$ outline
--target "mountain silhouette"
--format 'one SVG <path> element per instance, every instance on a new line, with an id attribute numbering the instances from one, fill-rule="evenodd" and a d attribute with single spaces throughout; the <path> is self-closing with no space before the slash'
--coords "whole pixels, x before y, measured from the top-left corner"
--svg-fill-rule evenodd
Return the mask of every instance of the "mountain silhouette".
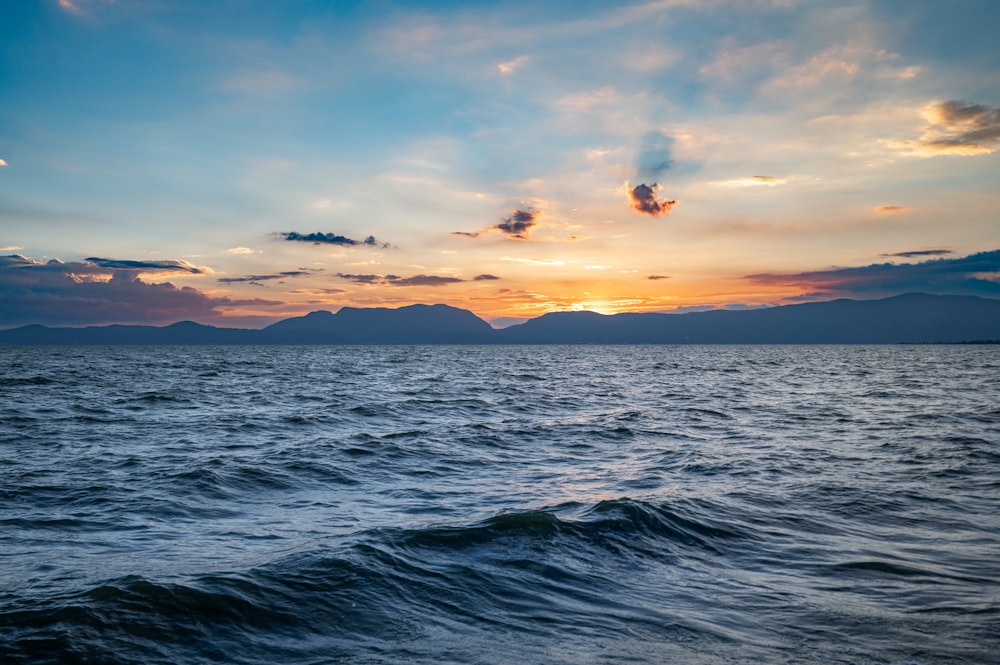
<path id="1" fill-rule="evenodd" d="M 416 304 L 395 309 L 343 307 L 335 314 L 325 311 L 316 311 L 304 316 L 282 320 L 262 330 L 263 343 L 324 343 L 365 344 L 447 344 L 490 343 L 495 341 L 495 331 L 488 323 L 469 311 L 441 304 L 430 305 Z"/>
<path id="2" fill-rule="evenodd" d="M 748 310 L 715 310 L 683 314 L 630 313 L 605 316 L 591 312 L 563 312 L 548 314 L 502 331 L 507 341 L 521 343 L 692 343 L 721 344 L 734 343 L 761 344 L 837 343 L 852 344 L 957 342 L 979 340 L 1000 340 L 1000 301 L 972 296 L 942 296 L 923 294 L 906 294 L 881 300 L 857 301 L 844 299 Z"/>
<path id="3" fill-rule="evenodd" d="M 1000 341 L 1000 300 L 968 296 L 907 294 L 879 300 L 858 301 L 845 299 L 747 310 L 715 310 L 682 314 L 632 313 L 605 315 L 592 312 L 554 312 L 499 331 L 469 311 L 445 305 L 412 305 L 395 309 L 343 307 L 338 312 L 316 311 L 304 316 L 285 319 L 260 330 L 212 327 L 185 320 L 168 326 L 122 325 L 54 328 L 35 325 L 0 331 L 0 345 L 103 344 L 620 344 L 869 344 Z"/>

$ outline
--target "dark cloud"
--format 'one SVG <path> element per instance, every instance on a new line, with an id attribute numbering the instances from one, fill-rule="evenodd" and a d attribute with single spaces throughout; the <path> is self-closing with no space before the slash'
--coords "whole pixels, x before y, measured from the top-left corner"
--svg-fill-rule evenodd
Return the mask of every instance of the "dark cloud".
<path id="1" fill-rule="evenodd" d="M 297 289 L 290 292 L 294 294 L 317 295 L 336 295 L 350 292 L 348 290 L 336 288 L 320 288 L 318 289 Z"/>
<path id="2" fill-rule="evenodd" d="M 672 152 L 674 139 L 661 131 L 652 131 L 643 136 L 641 147 L 637 157 L 636 171 L 640 179 L 654 180 L 658 178 L 673 166 Z"/>
<path id="3" fill-rule="evenodd" d="M 474 238 L 478 238 L 484 233 L 490 231 L 499 231 L 512 238 L 522 240 L 527 239 L 529 233 L 538 223 L 542 213 L 537 211 L 516 209 L 501 222 L 476 233 L 456 231 L 451 233 L 451 235 Z"/>
<path id="4" fill-rule="evenodd" d="M 904 146 L 912 149 L 918 154 L 927 156 L 938 155 L 972 155 L 993 153 L 1000 145 L 1000 108 L 949 100 L 930 104 L 923 112 L 924 117 L 928 122 L 928 128 L 919 140 L 903 142 Z"/>
<path id="5" fill-rule="evenodd" d="M 467 280 L 455 277 L 428 275 L 417 275 L 410 277 L 403 277 L 390 274 L 386 275 L 368 274 L 353 274 L 337 273 L 337 277 L 357 283 L 364 284 L 398 286 L 440 286 L 471 281 L 493 280 L 500 278 L 490 275 L 479 275 L 471 280 Z"/>
<path id="6" fill-rule="evenodd" d="M 537 225 L 540 214 L 536 211 L 524 210 L 516 210 L 502 222 L 493 227 L 513 238 L 521 239 L 525 239 L 530 231 Z"/>
<path id="7" fill-rule="evenodd" d="M 313 274 L 317 270 L 298 270 L 294 271 L 288 271 L 274 274 L 258 275 L 250 275 L 239 277 L 224 277 L 217 280 L 220 283 L 244 283 L 260 285 L 260 283 L 265 281 L 280 280 Z"/>
<path id="8" fill-rule="evenodd" d="M 453 277 L 449 277 L 429 275 L 417 275 L 412 277 L 395 279 L 391 283 L 397 286 L 440 286 L 455 283 L 465 282 L 465 280 Z"/>
<path id="9" fill-rule="evenodd" d="M 183 261 L 168 260 L 154 261 L 121 260 L 96 257 L 89 257 L 84 260 L 102 268 L 121 270 L 127 270 L 139 272 L 147 272 L 151 271 L 164 272 L 176 271 L 200 274 L 206 271 Z"/>
<path id="10" fill-rule="evenodd" d="M 169 283 L 147 283 L 138 278 L 139 273 L 162 269 L 184 270 L 176 267 L 158 268 L 135 265 L 150 263 L 172 266 L 176 262 L 107 261 L 111 265 L 124 264 L 125 268 L 108 267 L 91 260 L 83 262 L 66 262 L 54 260 L 43 263 L 18 255 L 0 257 L 0 326 L 10 327 L 34 323 L 50 325 L 82 325 L 112 323 L 135 323 L 164 324 L 186 319 L 206 321 L 222 319 L 221 308 L 243 305 L 258 306 L 276 305 L 281 303 L 257 299 L 240 301 L 209 296 L 196 289 L 188 287 L 179 288 Z"/>
<path id="11" fill-rule="evenodd" d="M 792 286 L 803 289 L 802 299 L 812 300 L 833 297 L 880 297 L 909 292 L 922 292 L 936 294 L 958 294 L 1000 297 L 1000 249 L 959 258 L 935 259 L 922 262 L 897 264 L 885 263 L 853 268 L 837 268 L 829 270 L 791 274 L 778 274 L 770 273 L 751 275 L 745 277 L 756 283 L 769 285 Z"/>
<path id="12" fill-rule="evenodd" d="M 371 235 L 362 240 L 355 240 L 339 234 L 318 232 L 303 234 L 293 231 L 291 232 L 281 232 L 277 234 L 288 241 L 308 242 L 315 245 L 328 244 L 340 246 L 367 246 L 383 248 L 390 248 L 391 244 L 378 241 Z"/>
<path id="13" fill-rule="evenodd" d="M 679 201 L 658 198 L 659 185 L 655 181 L 652 185 L 640 184 L 633 188 L 626 183 L 631 208 L 641 213 L 656 217 L 667 214 Z"/>
<path id="14" fill-rule="evenodd" d="M 398 278 L 397 276 L 391 275 L 359 274 L 353 274 L 337 273 L 336 276 L 344 280 L 365 284 L 381 284 L 392 278 Z"/>
<path id="15" fill-rule="evenodd" d="M 890 257 L 907 258 L 934 256 L 943 256 L 955 253 L 951 250 L 943 249 L 930 249 L 928 250 L 918 250 L 906 251 L 888 254 L 883 254 L 880 256 L 890 258 Z"/>
<path id="16" fill-rule="evenodd" d="M 648 280 L 658 280 L 669 279 L 669 276 L 661 275 L 650 275 L 645 278 Z"/>

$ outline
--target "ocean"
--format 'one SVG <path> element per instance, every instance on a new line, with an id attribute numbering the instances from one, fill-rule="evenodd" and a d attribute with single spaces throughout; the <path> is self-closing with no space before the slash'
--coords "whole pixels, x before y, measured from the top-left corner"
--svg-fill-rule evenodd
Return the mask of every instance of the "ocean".
<path id="1" fill-rule="evenodd" d="M 883 664 L 1000 663 L 1000 346 L 533 346 L 5 347 L 0 375 L 0 663 L 200 664 L 451 663 L 459 664 L 792 663 Z"/>

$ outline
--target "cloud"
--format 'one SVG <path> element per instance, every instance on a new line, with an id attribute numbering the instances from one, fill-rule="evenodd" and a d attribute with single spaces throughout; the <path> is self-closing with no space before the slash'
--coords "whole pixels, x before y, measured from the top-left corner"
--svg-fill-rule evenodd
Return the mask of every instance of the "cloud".
<path id="1" fill-rule="evenodd" d="M 762 186 L 771 187 L 782 185 L 787 183 L 786 179 L 781 177 L 758 175 L 753 176 L 718 182 L 714 184 L 727 187 L 738 187 L 742 188 L 749 187 L 758 187 Z"/>
<path id="2" fill-rule="evenodd" d="M 277 234 L 288 241 L 308 242 L 315 245 L 328 244 L 340 246 L 367 246 L 383 248 L 390 248 L 391 244 L 378 241 L 373 236 L 369 236 L 362 240 L 357 240 L 349 238 L 339 234 L 318 232 L 303 234 L 293 231 L 291 232 L 281 232 Z"/>
<path id="3" fill-rule="evenodd" d="M 272 68 L 264 70 L 241 72 L 232 76 L 221 84 L 222 91 L 252 95 L 278 95 L 296 91 L 305 87 L 305 81 L 292 73 L 277 69 Z"/>
<path id="4" fill-rule="evenodd" d="M 943 249 L 930 249 L 928 250 L 914 250 L 880 255 L 883 257 L 892 257 L 909 258 L 931 256 L 943 256 L 955 253 L 951 250 Z"/>
<path id="5" fill-rule="evenodd" d="M 330 295 L 336 295 L 350 292 L 346 290 L 337 288 L 321 288 L 317 289 L 297 289 L 290 292 L 294 294 L 311 295 L 319 295 L 323 296 Z"/>
<path id="6" fill-rule="evenodd" d="M 106 261 L 106 266 L 90 260 L 82 262 L 65 262 L 55 259 L 43 263 L 20 255 L 0 257 L 0 326 L 15 326 L 36 323 L 51 325 L 81 325 L 111 323 L 133 323 L 164 324 L 186 319 L 215 320 L 223 317 L 221 309 L 244 305 L 265 306 L 281 304 L 273 301 L 259 300 L 234 300 L 224 297 L 213 297 L 191 287 L 179 288 L 169 283 L 146 283 L 137 276 L 150 270 L 146 267 L 138 268 L 133 266 L 123 269 L 108 267 L 120 262 Z M 136 262 L 126 264 L 166 264 L 170 270 L 193 271 L 173 266 L 184 262 Z"/>
<path id="7" fill-rule="evenodd" d="M 22 249 L 21 247 L 12 245 L 10 246 L 6 246 L 0 247 L 0 251 L 16 251 Z"/>
<path id="8" fill-rule="evenodd" d="M 990 276 L 1000 272 L 1000 249 L 957 258 L 935 259 L 922 262 L 897 264 L 887 263 L 851 268 L 835 268 L 830 270 L 789 274 L 766 273 L 746 276 L 746 279 L 758 284 L 797 287 L 803 290 L 802 298 L 819 299 L 834 297 L 880 297 L 909 292 L 920 292 L 942 294 L 961 294 L 1000 297 L 1000 283 Z M 938 252 L 948 250 L 919 250 Z"/>
<path id="9" fill-rule="evenodd" d="M 254 253 L 254 250 L 246 247 L 234 247 L 227 250 L 226 249 L 227 253 L 237 255 L 250 254 Z"/>
<path id="10" fill-rule="evenodd" d="M 425 275 L 421 275 L 405 278 L 397 278 L 390 283 L 397 286 L 439 286 L 466 281 L 459 278 L 443 276 Z"/>
<path id="11" fill-rule="evenodd" d="M 517 257 L 501 257 L 501 260 L 506 261 L 531 265 L 550 266 L 564 266 L 567 261 L 554 259 L 537 259 Z"/>
<path id="12" fill-rule="evenodd" d="M 422 274 L 409 277 L 405 277 L 389 274 L 385 275 L 369 274 L 355 274 L 337 273 L 337 277 L 360 284 L 398 286 L 442 286 L 470 281 L 476 281 L 495 280 L 500 278 L 490 275 L 480 275 L 470 280 L 448 276 L 426 275 Z"/>
<path id="13" fill-rule="evenodd" d="M 8 166 L 8 161 L 7 163 L 4 159 L 0 158 L 0 167 L 4 167 Z"/>
<path id="14" fill-rule="evenodd" d="M 879 214 L 893 214 L 903 212 L 909 209 L 903 206 L 893 205 L 883 205 L 875 208 L 875 212 Z"/>
<path id="15" fill-rule="evenodd" d="M 924 108 L 921 114 L 927 124 L 920 139 L 891 143 L 891 147 L 903 150 L 914 156 L 927 157 L 947 155 L 968 156 L 994 153 L 1000 146 L 1000 108 L 951 100 L 942 102 L 932 102 Z"/>
<path id="16" fill-rule="evenodd" d="M 298 270 L 294 271 L 287 271 L 273 274 L 257 275 L 250 275 L 239 277 L 224 277 L 217 280 L 220 283 L 246 283 L 256 285 L 262 285 L 261 282 L 275 280 L 282 280 L 290 278 L 310 275 L 320 270 Z"/>
<path id="17" fill-rule="evenodd" d="M 96 4 L 96 0 L 67 0 L 58 0 L 57 3 L 59 7 L 65 11 L 83 16 L 90 16 L 84 8 L 89 5 L 88 9 L 93 10 L 93 5 Z M 100 0 L 100 4 L 107 5 L 113 5 L 117 0 Z"/>
<path id="18" fill-rule="evenodd" d="M 498 64 L 497 67 L 501 74 L 510 74 L 521 67 L 524 63 L 528 61 L 528 56 L 521 55 L 510 61 Z"/>
<path id="19" fill-rule="evenodd" d="M 537 226 L 537 221 L 540 214 L 535 211 L 528 211 L 517 209 L 502 222 L 493 227 L 513 238 L 524 239 L 533 227 Z"/>
<path id="20" fill-rule="evenodd" d="M 637 157 L 636 170 L 639 178 L 646 180 L 655 180 L 673 166 L 672 150 L 674 139 L 661 131 L 648 132 L 643 138 L 642 145 Z"/>
<path id="21" fill-rule="evenodd" d="M 337 273 L 336 276 L 342 279 L 358 283 L 367 284 L 383 284 L 395 279 L 399 279 L 399 277 L 394 275 L 359 274 Z"/>
<path id="22" fill-rule="evenodd" d="M 650 275 L 645 278 L 648 280 L 652 280 L 654 281 L 658 280 L 669 279 L 669 276 L 659 275 Z"/>
<path id="23" fill-rule="evenodd" d="M 457 231 L 450 234 L 453 235 L 472 238 L 478 238 L 484 233 L 492 231 L 498 231 L 513 239 L 526 240 L 531 230 L 537 225 L 541 215 L 539 211 L 515 209 L 512 213 L 501 222 L 495 225 L 474 233 Z"/>
<path id="24" fill-rule="evenodd" d="M 168 260 L 154 261 L 121 260 L 93 257 L 89 257 L 84 260 L 102 268 L 143 272 L 186 272 L 195 274 L 212 273 L 211 269 L 195 266 L 185 261 Z"/>
<path id="25" fill-rule="evenodd" d="M 625 185 L 630 203 L 629 207 L 641 213 L 656 217 L 668 214 L 678 201 L 674 200 L 658 199 L 659 184 L 654 182 L 652 185 L 640 184 L 632 188 L 627 181 Z"/>

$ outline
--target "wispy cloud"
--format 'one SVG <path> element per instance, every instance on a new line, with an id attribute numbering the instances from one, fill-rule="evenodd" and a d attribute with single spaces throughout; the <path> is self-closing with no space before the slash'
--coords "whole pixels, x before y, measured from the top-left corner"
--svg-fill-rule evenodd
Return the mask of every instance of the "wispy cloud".
<path id="1" fill-rule="evenodd" d="M 63 9 L 70 12 L 75 13 L 81 13 L 81 8 L 69 0 L 58 0 L 58 5 Z"/>
<path id="2" fill-rule="evenodd" d="M 636 170 L 639 179 L 648 180 L 654 180 L 658 178 L 671 168 L 673 164 L 673 145 L 675 141 L 672 137 L 661 131 L 653 131 L 645 134 L 642 139 L 641 144 L 636 160 Z"/>
<path id="3" fill-rule="evenodd" d="M 669 276 L 661 275 L 649 275 L 645 278 L 648 280 L 659 281 L 657 280 L 669 279 Z"/>
<path id="4" fill-rule="evenodd" d="M 893 257 L 904 258 L 909 258 L 935 256 L 943 256 L 955 253 L 951 250 L 945 249 L 929 249 L 927 250 L 914 250 L 892 253 L 883 254 L 880 256 L 889 258 Z"/>
<path id="5" fill-rule="evenodd" d="M 661 187 L 655 181 L 652 185 L 640 184 L 633 187 L 626 181 L 625 186 L 627 191 L 630 208 L 640 213 L 655 217 L 668 214 L 678 202 L 677 200 L 660 199 L 658 192 Z"/>
<path id="6" fill-rule="evenodd" d="M 1000 296 L 1000 282 L 984 277 L 1000 273 L 1000 249 L 957 258 L 934 259 L 917 263 L 886 263 L 850 268 L 834 268 L 829 270 L 789 274 L 770 273 L 750 275 L 745 278 L 757 284 L 800 288 L 813 299 L 833 297 L 879 297 L 908 292 L 922 292 L 942 294 L 965 294 L 995 297 Z M 936 249 L 900 253 L 894 256 L 926 256 L 949 251 Z M 919 252 L 934 252 L 934 254 L 923 254 Z"/>
<path id="7" fill-rule="evenodd" d="M 932 102 L 923 109 L 921 115 L 927 123 L 924 132 L 919 139 L 896 142 L 889 142 L 889 146 L 915 156 L 928 157 L 948 155 L 969 156 L 994 153 L 1000 146 L 1000 108 L 952 100 Z"/>
<path id="8" fill-rule="evenodd" d="M 69 13 L 87 17 L 91 17 L 94 11 L 100 8 L 99 5 L 114 5 L 118 0 L 57 0 L 57 5 L 63 10 Z"/>
<path id="9" fill-rule="evenodd" d="M 233 75 L 222 83 L 221 87 L 223 91 L 251 95 L 279 95 L 299 90 L 305 86 L 305 80 L 287 71 L 272 68 L 268 69 L 241 72 Z"/>
<path id="10" fill-rule="evenodd" d="M 528 57 L 524 55 L 516 57 L 512 60 L 498 64 L 497 67 L 501 74 L 510 74 L 524 65 L 528 61 Z"/>
<path id="11" fill-rule="evenodd" d="M 185 261 L 171 260 L 150 261 L 124 260 L 95 257 L 88 257 L 85 261 L 99 267 L 116 270 L 165 273 L 170 272 L 186 272 L 196 274 L 210 274 L 214 272 L 209 268 L 196 266 Z"/>
<path id="12" fill-rule="evenodd" d="M 323 269 L 315 269 L 309 270 L 301 269 L 303 270 L 287 271 L 272 274 L 254 275 L 249 275 L 238 277 L 224 277 L 217 280 L 220 283 L 225 283 L 229 284 L 236 283 L 245 283 L 255 285 L 263 285 L 262 282 L 276 280 L 283 280 L 289 278 L 308 276 Z"/>
<path id="13" fill-rule="evenodd" d="M 245 247 L 234 247 L 227 250 L 226 249 L 227 253 L 237 255 L 254 254 L 255 250 Z"/>
<path id="14" fill-rule="evenodd" d="M 499 280 L 497 276 L 486 274 L 478 275 L 471 280 L 450 276 L 444 276 L 420 274 L 409 277 L 403 277 L 391 274 L 359 274 L 337 273 L 336 277 L 356 283 L 371 285 L 404 286 L 424 286 L 435 287 L 467 282 Z"/>
<path id="15" fill-rule="evenodd" d="M 873 52 L 867 49 L 849 46 L 837 46 L 814 55 L 804 64 L 790 67 L 769 83 L 774 87 L 788 87 L 799 88 L 816 86 L 830 79 L 853 79 L 862 67 L 862 63 L 871 60 L 886 52 Z"/>
<path id="16" fill-rule="evenodd" d="M 562 266 L 566 265 L 566 260 L 550 259 L 538 259 L 519 257 L 506 257 L 501 257 L 502 261 L 541 266 Z"/>
<path id="17" fill-rule="evenodd" d="M 8 162 L 1 158 L 0 159 L 0 167 L 4 167 L 9 166 Z"/>
<path id="18" fill-rule="evenodd" d="M 316 245 L 328 244 L 339 246 L 366 246 L 382 248 L 390 248 L 391 244 L 378 241 L 375 237 L 370 235 L 362 240 L 358 240 L 334 233 L 330 233 L 316 232 L 304 234 L 293 231 L 291 232 L 281 232 L 277 234 L 282 237 L 287 241 L 307 242 Z"/>
<path id="19" fill-rule="evenodd" d="M 875 208 L 874 211 L 879 214 L 895 214 L 907 211 L 909 209 L 905 207 L 897 205 L 883 205 Z"/>
<path id="20" fill-rule="evenodd" d="M 773 187 L 786 184 L 788 180 L 782 177 L 759 175 L 722 181 L 714 183 L 720 186 L 740 188 L 753 187 Z"/>

